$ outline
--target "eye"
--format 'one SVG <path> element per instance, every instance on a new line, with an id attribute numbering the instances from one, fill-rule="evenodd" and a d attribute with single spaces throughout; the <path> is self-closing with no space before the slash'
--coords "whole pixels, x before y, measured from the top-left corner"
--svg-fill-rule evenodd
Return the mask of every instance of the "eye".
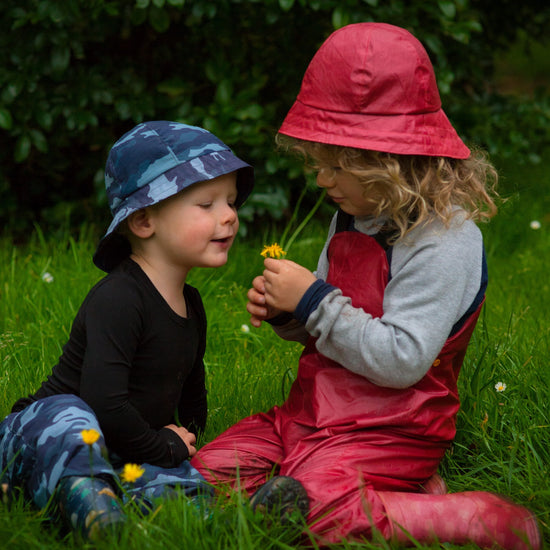
<path id="1" fill-rule="evenodd" d="M 212 206 L 212 202 L 204 202 L 199 204 L 199 207 L 203 209 L 207 209 L 211 207 Z"/>

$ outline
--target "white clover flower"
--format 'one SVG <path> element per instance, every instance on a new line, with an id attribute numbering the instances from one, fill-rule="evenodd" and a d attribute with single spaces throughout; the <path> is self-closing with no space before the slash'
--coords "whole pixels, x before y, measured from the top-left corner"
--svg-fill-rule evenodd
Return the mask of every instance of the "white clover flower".
<path id="1" fill-rule="evenodd" d="M 250 332 L 250 329 L 248 325 L 245 324 L 241 325 L 241 332 L 246 334 Z"/>
<path id="2" fill-rule="evenodd" d="M 541 224 L 540 221 L 536 220 L 534 220 L 530 222 L 530 228 L 534 230 L 537 230 L 541 228 Z"/>
<path id="3" fill-rule="evenodd" d="M 44 272 L 41 277 L 42 281 L 49 284 L 50 282 L 51 284 L 54 280 L 54 277 L 48 272 Z"/>
<path id="4" fill-rule="evenodd" d="M 497 382 L 495 385 L 495 390 L 500 393 L 504 392 L 505 391 L 507 386 L 506 385 L 504 382 Z"/>

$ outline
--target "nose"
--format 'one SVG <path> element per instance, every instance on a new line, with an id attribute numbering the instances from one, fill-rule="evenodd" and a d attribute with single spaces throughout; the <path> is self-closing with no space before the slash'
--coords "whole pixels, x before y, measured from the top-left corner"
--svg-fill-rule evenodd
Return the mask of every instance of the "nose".
<path id="1" fill-rule="evenodd" d="M 237 212 L 235 208 L 229 205 L 226 205 L 223 210 L 221 217 L 221 220 L 222 224 L 234 224 L 237 220 L 238 222 L 238 217 Z"/>
<path id="2" fill-rule="evenodd" d="M 331 170 L 323 168 L 318 171 L 317 176 L 316 183 L 318 187 L 323 188 L 329 188 L 334 187 L 335 183 L 334 182 L 334 175 Z"/>

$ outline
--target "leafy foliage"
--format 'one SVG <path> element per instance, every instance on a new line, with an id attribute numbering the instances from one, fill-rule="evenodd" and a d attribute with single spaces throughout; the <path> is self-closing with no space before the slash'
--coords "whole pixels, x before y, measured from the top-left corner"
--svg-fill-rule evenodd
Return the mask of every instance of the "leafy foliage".
<path id="1" fill-rule="evenodd" d="M 108 149 L 118 136 L 145 119 L 170 119 L 203 126 L 215 133 L 257 169 L 257 190 L 240 216 L 245 220 L 288 216 L 287 205 L 299 194 L 301 169 L 293 160 L 275 153 L 273 136 L 296 95 L 306 66 L 319 45 L 336 28 L 359 21 L 384 21 L 409 28 L 426 45 L 436 67 L 443 97 L 453 92 L 451 116 L 465 138 L 478 138 L 485 146 L 486 136 L 479 128 L 474 136 L 469 131 L 472 121 L 467 114 L 473 100 L 480 100 L 496 49 L 512 42 L 519 28 L 504 21 L 516 7 L 522 24 L 534 35 L 550 20 L 550 9 L 532 0 L 519 5 L 505 2 L 495 10 L 491 0 L 439 0 L 435 2 L 392 0 L 146 0 L 5 0 L 0 21 L 0 137 L 0 217 L 15 230 L 27 230 L 29 219 L 56 224 L 70 212 L 76 221 L 107 215 L 103 193 L 102 170 Z M 548 112 L 544 111 L 541 121 L 548 128 Z M 548 129 L 543 138 L 549 142 Z"/>

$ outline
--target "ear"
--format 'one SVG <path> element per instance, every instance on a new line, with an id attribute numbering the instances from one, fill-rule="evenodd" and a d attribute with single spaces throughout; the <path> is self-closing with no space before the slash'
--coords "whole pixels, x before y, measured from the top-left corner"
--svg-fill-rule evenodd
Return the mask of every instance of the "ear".
<path id="1" fill-rule="evenodd" d="M 146 239 L 150 237 L 154 234 L 154 223 L 149 208 L 143 208 L 131 214 L 127 219 L 127 224 L 130 231 L 136 236 L 143 239 Z"/>

